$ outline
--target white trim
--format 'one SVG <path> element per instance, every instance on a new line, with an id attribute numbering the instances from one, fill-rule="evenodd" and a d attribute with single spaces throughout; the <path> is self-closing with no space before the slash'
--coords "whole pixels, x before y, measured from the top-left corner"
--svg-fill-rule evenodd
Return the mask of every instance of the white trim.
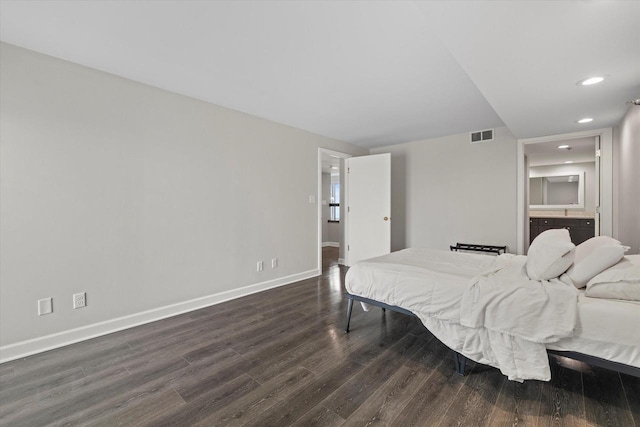
<path id="1" fill-rule="evenodd" d="M 338 258 L 338 264 L 341 265 L 345 265 L 345 259 L 343 258 Z"/>
<path id="2" fill-rule="evenodd" d="M 77 328 L 0 347 L 0 363 L 6 362 L 61 347 L 126 329 L 199 309 L 266 290 L 286 285 L 320 275 L 320 270 L 315 269 L 255 284 L 162 307 L 109 320 Z"/>
<path id="3" fill-rule="evenodd" d="M 517 251 L 519 255 L 525 253 L 525 221 L 528 227 L 528 209 L 525 205 L 525 176 L 524 145 L 545 142 L 599 136 L 601 145 L 600 196 L 600 235 L 612 236 L 613 224 L 613 133 L 612 127 L 592 130 L 524 139 L 517 140 L 517 223 Z"/>
<path id="4" fill-rule="evenodd" d="M 322 242 L 322 247 L 340 247 L 340 243 L 338 242 Z"/>
<path id="5" fill-rule="evenodd" d="M 517 204 L 516 233 L 517 254 L 521 255 L 525 254 L 525 238 L 526 234 L 525 227 L 525 222 L 528 216 L 528 208 L 524 205 L 528 202 L 525 200 L 526 171 L 524 145 L 524 140 L 517 140 L 517 154 L 516 201 Z"/>

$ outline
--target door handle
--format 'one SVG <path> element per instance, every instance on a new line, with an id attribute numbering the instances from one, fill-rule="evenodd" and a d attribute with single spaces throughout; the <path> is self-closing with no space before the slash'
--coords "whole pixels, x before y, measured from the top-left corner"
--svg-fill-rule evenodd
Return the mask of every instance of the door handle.
<path id="1" fill-rule="evenodd" d="M 386 216 L 382 219 L 384 219 L 384 221 L 388 221 L 390 219 Z"/>

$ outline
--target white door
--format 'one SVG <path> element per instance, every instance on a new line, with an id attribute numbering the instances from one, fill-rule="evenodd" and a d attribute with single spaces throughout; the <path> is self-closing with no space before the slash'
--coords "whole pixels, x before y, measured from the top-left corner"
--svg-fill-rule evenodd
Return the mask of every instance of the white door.
<path id="1" fill-rule="evenodd" d="M 346 214 L 346 241 L 347 247 L 345 263 L 348 267 L 360 260 L 383 255 L 390 252 L 390 205 L 390 153 L 350 158 L 345 160 L 346 172 L 346 208 L 344 214 Z"/>

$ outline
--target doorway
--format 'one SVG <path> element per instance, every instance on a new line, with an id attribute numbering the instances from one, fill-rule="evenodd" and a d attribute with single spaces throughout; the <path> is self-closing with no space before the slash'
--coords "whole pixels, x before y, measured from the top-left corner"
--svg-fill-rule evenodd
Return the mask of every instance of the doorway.
<path id="1" fill-rule="evenodd" d="M 344 206 L 344 160 L 352 155 L 326 149 L 318 148 L 318 243 L 318 270 L 322 271 L 339 264 L 344 264 L 344 222 L 342 206 Z"/>
<path id="2" fill-rule="evenodd" d="M 612 132 L 609 128 L 591 131 L 518 140 L 518 191 L 517 222 L 518 254 L 525 254 L 532 239 L 541 232 L 549 228 L 568 228 L 573 240 L 578 243 L 593 235 L 612 235 Z M 552 194 L 546 192 L 551 188 L 562 189 Z M 555 197 L 564 192 L 566 200 Z"/>
<path id="3" fill-rule="evenodd" d="M 528 204 L 527 214 L 529 226 L 529 237 L 525 242 L 530 244 L 539 234 L 549 229 L 563 228 L 569 231 L 572 242 L 577 245 L 592 237 L 600 235 L 599 222 L 599 157 L 595 155 L 599 150 L 599 136 L 555 141 L 550 141 L 524 145 L 528 175 Z"/>

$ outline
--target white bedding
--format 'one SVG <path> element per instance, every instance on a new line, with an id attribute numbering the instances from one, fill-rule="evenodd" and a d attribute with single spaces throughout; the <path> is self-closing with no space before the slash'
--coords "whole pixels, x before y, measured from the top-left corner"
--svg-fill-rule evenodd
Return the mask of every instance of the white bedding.
<path id="1" fill-rule="evenodd" d="M 350 293 L 404 308 L 416 314 L 429 330 L 448 346 L 475 361 L 497 367 L 512 380 L 532 379 L 549 380 L 550 375 L 545 348 L 575 351 L 640 367 L 637 326 L 640 319 L 640 306 L 632 303 L 592 299 L 580 294 L 577 315 L 570 295 L 577 295 L 576 291 L 565 285 L 542 286 L 519 303 L 515 302 L 522 292 L 527 293 L 532 285 L 523 270 L 525 258 L 511 255 L 492 256 L 420 249 L 409 249 L 355 264 L 347 273 L 346 288 Z M 537 310 L 549 317 L 547 321 L 531 323 L 535 316 L 528 318 L 522 315 L 524 308 L 530 313 Z M 502 285 L 511 287 L 506 296 L 500 297 L 495 293 Z M 483 271 L 500 270 L 490 279 L 477 276 Z M 505 324 L 505 318 L 511 331 L 501 331 L 497 326 Z M 471 310 L 473 302 L 483 305 L 481 310 Z M 489 280 L 482 287 L 482 292 L 478 294 L 478 282 Z M 497 298 L 507 298 L 500 304 L 491 304 Z M 545 302 L 544 293 L 552 289 Z M 611 322 L 618 318 L 625 323 Z M 619 309 L 621 303 L 627 309 Z"/>
<path id="2" fill-rule="evenodd" d="M 579 352 L 604 359 L 640 368 L 640 302 L 616 300 L 597 298 L 589 298 L 583 289 L 579 294 L 577 326 L 573 337 L 563 339 L 556 343 L 547 345 L 548 349 Z M 635 264 L 640 265 L 640 255 L 626 255 L 625 258 Z"/>
<path id="3" fill-rule="evenodd" d="M 547 344 L 547 348 L 554 350 L 573 351 L 640 368 L 640 302 L 604 299 L 587 297 L 584 290 L 581 290 L 578 301 L 578 317 L 574 335 L 551 344 Z"/>

